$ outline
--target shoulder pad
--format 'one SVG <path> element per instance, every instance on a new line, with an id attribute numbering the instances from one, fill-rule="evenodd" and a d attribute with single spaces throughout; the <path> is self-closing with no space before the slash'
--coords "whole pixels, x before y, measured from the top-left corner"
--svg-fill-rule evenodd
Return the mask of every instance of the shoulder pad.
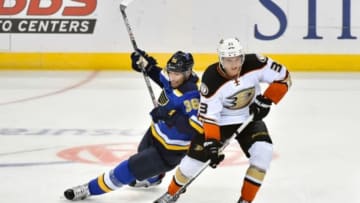
<path id="1" fill-rule="evenodd" d="M 208 98 L 212 96 L 228 79 L 225 78 L 220 75 L 218 71 L 219 63 L 216 63 L 211 65 L 204 71 L 202 78 L 201 82 L 202 81 L 200 88 L 201 95 Z"/>
<path id="2" fill-rule="evenodd" d="M 246 54 L 244 63 L 242 67 L 241 74 L 239 75 L 243 75 L 247 73 L 248 72 L 259 69 L 263 68 L 267 63 L 268 59 L 267 57 L 259 54 Z"/>

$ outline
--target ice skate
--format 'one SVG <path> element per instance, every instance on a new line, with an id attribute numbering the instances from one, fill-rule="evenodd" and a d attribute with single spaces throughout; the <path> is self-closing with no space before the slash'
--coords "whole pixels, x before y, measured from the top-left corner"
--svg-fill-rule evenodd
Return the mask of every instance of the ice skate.
<path id="1" fill-rule="evenodd" d="M 88 184 L 83 184 L 85 185 L 80 185 L 66 190 L 65 192 L 64 190 L 64 195 L 66 199 L 74 201 L 78 200 L 82 200 L 90 196 L 90 192 L 88 186 Z"/>
<path id="2" fill-rule="evenodd" d="M 154 203 L 175 203 L 179 196 L 176 196 L 176 197 L 169 194 L 170 193 L 166 193 L 164 194 L 156 200 L 155 199 Z"/>
<path id="3" fill-rule="evenodd" d="M 161 184 L 163 177 L 164 179 L 165 174 L 161 174 L 154 177 L 150 178 L 149 178 L 145 180 L 141 181 L 136 180 L 133 182 L 129 184 L 129 186 L 138 188 L 145 187 L 145 188 L 155 186 Z"/>

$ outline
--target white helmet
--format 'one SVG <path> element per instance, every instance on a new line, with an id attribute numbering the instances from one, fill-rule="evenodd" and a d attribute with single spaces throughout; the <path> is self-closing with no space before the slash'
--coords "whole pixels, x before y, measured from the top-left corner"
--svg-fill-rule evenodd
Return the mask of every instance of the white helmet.
<path id="1" fill-rule="evenodd" d="M 236 38 L 226 38 L 228 39 L 224 39 L 220 40 L 218 47 L 218 54 L 221 64 L 222 62 L 222 58 L 225 57 L 232 57 L 241 56 L 242 65 L 244 62 L 244 57 L 245 55 L 243 47 L 240 44 L 239 40 Z"/>

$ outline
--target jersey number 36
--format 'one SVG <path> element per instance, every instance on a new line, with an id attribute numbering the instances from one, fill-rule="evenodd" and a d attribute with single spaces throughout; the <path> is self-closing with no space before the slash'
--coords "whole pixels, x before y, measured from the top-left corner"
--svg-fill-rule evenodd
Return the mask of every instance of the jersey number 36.
<path id="1" fill-rule="evenodd" d="M 191 110 L 195 110 L 197 111 L 199 107 L 199 99 L 194 98 L 190 100 L 186 100 L 183 102 L 185 107 L 185 110 L 187 113 L 193 111 Z"/>

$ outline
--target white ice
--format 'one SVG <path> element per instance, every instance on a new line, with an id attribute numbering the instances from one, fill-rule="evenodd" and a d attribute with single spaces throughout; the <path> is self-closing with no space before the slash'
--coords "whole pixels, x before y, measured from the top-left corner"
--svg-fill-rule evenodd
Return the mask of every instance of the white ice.
<path id="1" fill-rule="evenodd" d="M 141 74 L 126 72 L 34 72 L 26 71 L 22 72 L 2 71 L 0 77 L 0 201 L 8 203 L 36 202 L 41 203 L 65 203 L 62 193 L 66 188 L 84 183 L 110 169 L 133 152 L 150 122 L 149 111 L 153 105 Z M 292 73 L 293 85 L 290 91 L 279 105 L 273 107 L 269 116 L 265 119 L 274 142 L 275 157 L 267 174 L 265 181 L 256 198 L 255 203 L 326 203 L 335 203 L 339 202 L 360 203 L 360 135 L 357 127 L 360 123 L 360 73 Z M 226 152 L 228 160 L 216 170 L 209 168 L 192 184 L 178 202 L 215 203 L 229 203 L 237 201 L 247 162 L 234 141 Z M 148 189 L 136 189 L 125 187 L 111 193 L 91 198 L 82 202 L 120 203 L 149 203 L 165 192 L 173 172 L 170 171 L 160 187 Z M 159 89 L 153 84 L 154 92 L 159 94 Z"/>

